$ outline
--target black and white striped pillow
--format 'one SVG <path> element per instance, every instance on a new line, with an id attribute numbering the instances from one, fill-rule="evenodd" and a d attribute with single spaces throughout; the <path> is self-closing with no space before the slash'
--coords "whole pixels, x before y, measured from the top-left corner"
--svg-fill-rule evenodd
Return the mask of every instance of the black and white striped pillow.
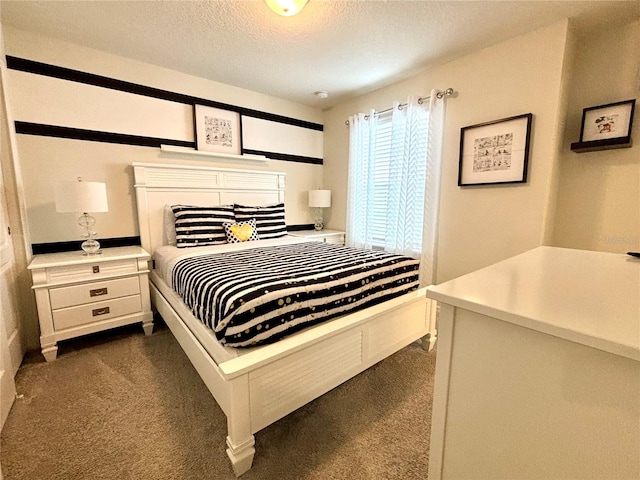
<path id="1" fill-rule="evenodd" d="M 180 248 L 210 245 L 226 244 L 227 240 L 223 224 L 235 221 L 233 206 L 228 205 L 209 207 L 204 207 L 184 205 L 173 205 L 172 208 L 175 218 L 176 246 Z"/>
<path id="2" fill-rule="evenodd" d="M 255 218 L 258 234 L 261 240 L 274 238 L 278 238 L 287 236 L 287 230 L 285 220 L 285 206 L 283 202 L 278 204 L 265 206 L 245 206 L 234 203 L 234 208 L 235 218 L 237 222 L 248 221 L 253 218 Z"/>

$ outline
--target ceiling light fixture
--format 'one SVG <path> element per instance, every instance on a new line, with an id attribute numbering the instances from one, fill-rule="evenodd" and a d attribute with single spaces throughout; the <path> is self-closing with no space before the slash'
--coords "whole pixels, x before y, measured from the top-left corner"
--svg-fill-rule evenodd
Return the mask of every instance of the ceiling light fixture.
<path id="1" fill-rule="evenodd" d="M 307 4 L 308 0 L 265 0 L 270 9 L 276 13 L 283 16 L 292 16 L 300 12 L 304 7 Z"/>
<path id="2" fill-rule="evenodd" d="M 328 98 L 329 94 L 327 91 L 317 91 L 313 93 L 316 95 L 317 98 L 324 99 Z"/>

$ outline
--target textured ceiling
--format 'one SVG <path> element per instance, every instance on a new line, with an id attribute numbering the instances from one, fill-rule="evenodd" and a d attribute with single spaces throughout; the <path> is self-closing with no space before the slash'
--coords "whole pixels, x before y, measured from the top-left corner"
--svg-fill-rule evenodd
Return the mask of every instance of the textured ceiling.
<path id="1" fill-rule="evenodd" d="M 299 15 L 292 17 L 282 17 L 272 12 L 262 0 L 196 1 L 15 1 L 1 0 L 1 23 L 26 30 L 217 81 L 310 105 L 325 108 L 346 97 L 362 93 L 395 81 L 430 65 L 440 63 L 566 18 L 576 18 L 579 26 L 589 28 L 603 21 L 613 24 L 640 18 L 640 0 L 626 1 L 376 1 L 354 0 L 349 1 L 311 0 Z M 316 98 L 312 93 L 319 90 L 330 91 L 330 97 L 324 100 Z"/>

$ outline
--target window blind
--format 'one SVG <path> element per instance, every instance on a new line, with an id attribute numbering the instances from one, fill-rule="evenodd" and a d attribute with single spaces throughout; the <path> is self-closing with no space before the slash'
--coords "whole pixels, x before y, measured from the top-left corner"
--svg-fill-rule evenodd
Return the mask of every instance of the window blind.
<path id="1" fill-rule="evenodd" d="M 370 232 L 371 236 L 370 242 L 373 247 L 383 248 L 385 244 L 386 228 L 386 218 L 388 206 L 390 161 L 391 157 L 392 131 L 392 115 L 390 114 L 381 115 L 378 119 L 378 127 L 374 145 L 374 154 L 372 155 L 374 164 L 372 177 L 373 193 L 373 201 L 370 207 L 370 211 L 369 220 L 371 224 Z"/>

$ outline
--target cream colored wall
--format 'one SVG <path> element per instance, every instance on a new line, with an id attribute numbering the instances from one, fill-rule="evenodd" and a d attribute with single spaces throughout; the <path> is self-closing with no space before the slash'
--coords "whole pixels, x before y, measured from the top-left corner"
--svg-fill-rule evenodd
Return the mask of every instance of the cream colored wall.
<path id="1" fill-rule="evenodd" d="M 288 224 L 307 224 L 313 222 L 307 204 L 307 191 L 321 186 L 323 165 L 272 160 L 267 164 L 229 160 L 223 162 L 163 153 L 157 148 L 55 138 L 19 134 L 17 138 L 19 164 L 23 172 L 24 192 L 31 243 L 57 242 L 78 240 L 80 231 L 74 214 L 56 214 L 52 189 L 58 180 L 72 180 L 79 176 L 88 181 L 107 182 L 110 212 L 96 214 L 98 238 L 138 236 L 131 162 L 146 162 L 194 164 L 286 172 L 286 219 Z M 15 120 L 137 135 L 193 141 L 193 119 L 190 106 L 8 69 L 8 98 L 15 113 Z M 7 54 L 18 57 L 78 70 L 156 88 L 316 123 L 322 123 L 322 112 L 318 109 L 181 73 L 76 45 L 5 27 L 4 36 Z M 305 130 L 312 133 L 315 146 L 319 134 L 321 151 L 322 132 L 286 126 L 292 132 Z"/>
<path id="2" fill-rule="evenodd" d="M 6 53 L 10 55 L 102 75 L 148 86 L 254 109 L 319 123 L 322 119 L 322 114 L 318 109 L 252 91 L 190 75 L 89 48 L 30 33 L 3 25 Z"/>
<path id="3" fill-rule="evenodd" d="M 272 160 L 267 167 L 252 163 L 212 162 L 193 160 L 185 156 L 164 154 L 153 148 L 95 142 L 86 142 L 35 136 L 18 135 L 18 144 L 24 179 L 24 188 L 32 243 L 72 241 L 78 240 L 80 231 L 76 224 L 77 214 L 57 214 L 55 210 L 53 187 L 58 180 L 72 180 L 79 176 L 88 181 L 100 181 L 108 184 L 109 213 L 94 213 L 98 238 L 112 238 L 138 236 L 135 192 L 133 188 L 133 175 L 132 162 L 173 163 L 286 172 L 287 189 L 285 194 L 286 218 L 288 224 L 313 224 L 307 202 L 307 191 L 319 187 L 322 177 L 322 166 Z"/>
<path id="4" fill-rule="evenodd" d="M 31 278 L 27 268 L 31 253 L 25 248 L 28 242 L 26 235 L 27 225 L 21 215 L 21 171 L 14 163 L 13 159 L 16 152 L 16 141 L 15 132 L 12 126 L 12 113 L 6 103 L 6 83 L 7 73 L 5 59 L 4 45 L 2 39 L 2 26 L 0 25 L 0 85 L 1 90 L 0 97 L 0 150 L 0 166 L 4 182 L 4 187 L 8 205 L 8 217 L 13 245 L 13 252 L 15 260 L 15 280 L 9 286 L 9 296 L 18 300 L 17 313 L 20 323 L 20 332 L 22 344 L 26 349 L 33 349 L 38 347 L 38 326 L 37 313 L 31 286 Z"/>
<path id="5" fill-rule="evenodd" d="M 579 36 L 568 100 L 569 105 L 563 155 L 561 161 L 557 200 L 557 210 L 551 244 L 558 246 L 619 253 L 640 249 L 640 20 L 624 26 Z M 636 98 L 637 103 L 632 134 L 634 146 L 630 148 L 582 153 L 575 153 L 570 150 L 570 143 L 579 141 L 582 113 L 584 108 Z"/>
<path id="6" fill-rule="evenodd" d="M 559 144 L 562 138 L 561 98 L 565 51 L 569 30 L 569 22 L 565 21 L 510 40 L 423 72 L 405 80 L 346 102 L 325 112 L 324 121 L 325 130 L 324 147 L 325 154 L 324 187 L 332 190 L 333 205 L 326 213 L 325 219 L 329 228 L 345 228 L 348 158 L 348 130 L 344 122 L 352 113 L 389 108 L 394 100 L 403 100 L 409 95 L 427 95 L 432 88 L 454 88 L 459 95 L 448 100 L 446 113 L 437 262 L 437 283 L 442 282 L 528 250 L 542 244 Z M 457 183 L 460 131 L 462 127 L 521 114 L 533 112 L 532 139 L 530 149 L 528 180 L 526 184 L 459 188 Z"/>

